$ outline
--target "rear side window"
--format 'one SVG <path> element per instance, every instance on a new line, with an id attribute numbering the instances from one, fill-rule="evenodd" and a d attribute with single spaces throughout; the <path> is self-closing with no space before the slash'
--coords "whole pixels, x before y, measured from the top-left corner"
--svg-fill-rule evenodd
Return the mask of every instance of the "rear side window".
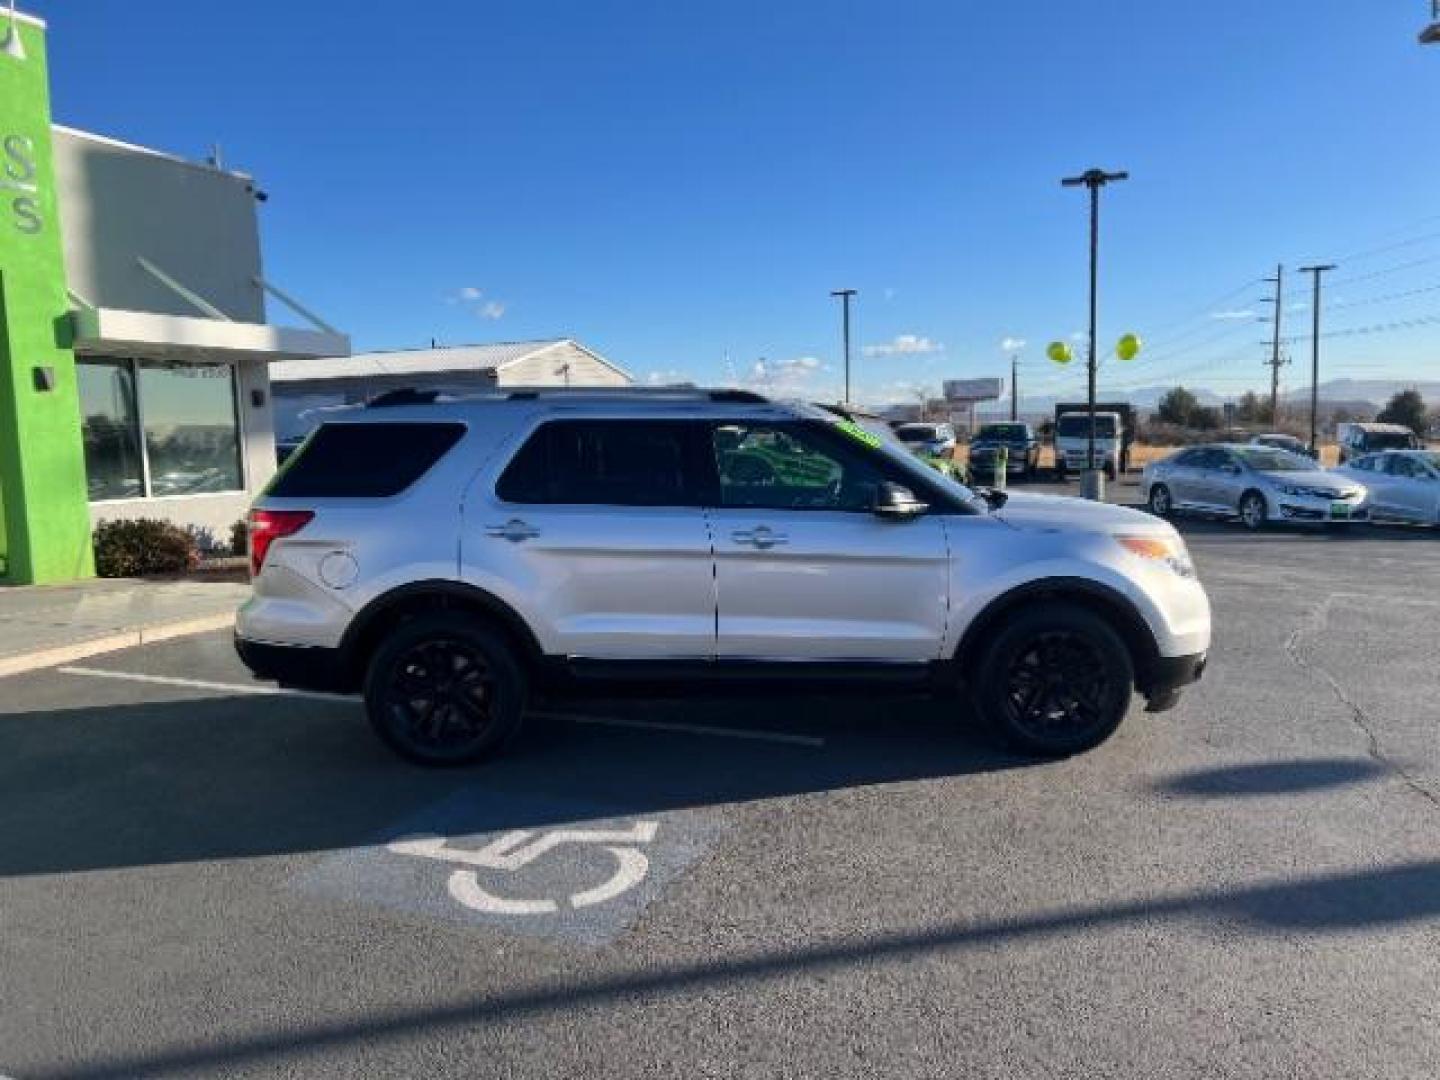
<path id="1" fill-rule="evenodd" d="M 266 493 L 276 498 L 381 498 L 399 494 L 416 482 L 454 446 L 465 432 L 464 424 L 452 423 L 408 422 L 336 423 L 322 425 L 297 454 L 290 459 Z"/>
<path id="2" fill-rule="evenodd" d="M 695 506 L 699 500 L 693 464 L 696 425 L 671 421 L 587 420 L 583 421 L 552 421 L 542 424 L 529 438 L 502 475 L 495 490 L 502 501 L 521 504 L 623 505 L 628 506 Z"/>

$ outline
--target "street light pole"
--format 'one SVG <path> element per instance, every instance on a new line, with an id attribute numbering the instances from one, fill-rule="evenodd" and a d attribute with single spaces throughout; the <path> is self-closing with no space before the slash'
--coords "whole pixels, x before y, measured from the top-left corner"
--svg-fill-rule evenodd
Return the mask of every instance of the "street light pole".
<path id="1" fill-rule="evenodd" d="M 1012 354 L 1011 406 L 1010 413 L 1010 419 L 1013 423 L 1018 420 L 1018 354 Z"/>
<path id="2" fill-rule="evenodd" d="M 832 290 L 830 295 L 842 299 L 842 324 L 844 363 L 844 395 L 843 404 L 849 404 L 851 395 L 850 372 L 851 347 L 850 342 L 850 307 L 851 299 L 857 294 L 857 290 L 850 288 Z"/>
<path id="3" fill-rule="evenodd" d="M 1321 275 L 1336 268 L 1332 264 L 1301 267 L 1299 272 L 1312 274 L 1313 283 L 1312 310 L 1312 375 L 1310 415 L 1310 449 L 1318 462 L 1319 456 L 1318 431 L 1318 392 L 1320 361 L 1320 320 L 1321 298 Z"/>
<path id="4" fill-rule="evenodd" d="M 1088 386 L 1088 418 L 1089 434 L 1087 446 L 1086 471 L 1082 481 L 1082 497 L 1098 500 L 1103 499 L 1103 484 L 1096 470 L 1095 445 L 1096 400 L 1098 364 L 1097 351 L 1099 207 L 1099 191 L 1109 183 L 1128 179 L 1128 172 L 1109 173 L 1097 168 L 1092 168 L 1079 176 L 1064 178 L 1061 185 L 1069 187 L 1083 186 L 1088 188 L 1090 197 L 1090 267 L 1089 302 L 1089 345 L 1087 366 Z"/>

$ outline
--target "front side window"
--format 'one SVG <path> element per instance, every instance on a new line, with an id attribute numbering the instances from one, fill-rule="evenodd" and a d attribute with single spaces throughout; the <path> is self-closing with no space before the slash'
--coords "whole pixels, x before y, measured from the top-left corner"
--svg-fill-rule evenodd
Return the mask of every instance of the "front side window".
<path id="1" fill-rule="evenodd" d="M 874 506 L 879 485 L 889 479 L 882 462 L 802 424 L 737 422 L 718 425 L 712 431 L 712 446 L 718 478 L 719 506 L 792 510 L 870 511 Z"/>
<path id="2" fill-rule="evenodd" d="M 233 368 L 227 365 L 176 364 L 160 361 L 81 357 L 76 366 L 89 495 L 91 501 L 184 495 L 243 490 Z"/>
<path id="3" fill-rule="evenodd" d="M 1390 455 L 1387 464 L 1387 470 L 1390 475 L 1402 478 L 1409 478 L 1418 476 L 1423 474 L 1419 463 L 1403 455 Z"/>
<path id="4" fill-rule="evenodd" d="M 614 505 L 623 506 L 698 506 L 698 489 L 692 478 L 690 448 L 697 425 L 674 421 L 580 420 L 547 422 L 536 429 L 503 473 L 497 485 L 497 496 L 507 502 L 526 504 Z"/>

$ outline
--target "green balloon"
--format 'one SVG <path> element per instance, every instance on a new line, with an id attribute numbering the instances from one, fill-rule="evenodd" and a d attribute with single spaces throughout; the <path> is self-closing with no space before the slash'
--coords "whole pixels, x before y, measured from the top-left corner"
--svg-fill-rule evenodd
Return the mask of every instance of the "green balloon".
<path id="1" fill-rule="evenodd" d="M 1069 364 L 1073 358 L 1073 354 L 1069 345 L 1062 341 L 1056 341 L 1049 344 L 1046 351 L 1048 358 L 1058 364 Z"/>
<path id="2" fill-rule="evenodd" d="M 1120 338 L 1116 347 L 1116 354 L 1121 361 L 1128 361 L 1134 359 L 1142 349 L 1142 341 L 1139 336 L 1133 333 L 1127 333 Z"/>

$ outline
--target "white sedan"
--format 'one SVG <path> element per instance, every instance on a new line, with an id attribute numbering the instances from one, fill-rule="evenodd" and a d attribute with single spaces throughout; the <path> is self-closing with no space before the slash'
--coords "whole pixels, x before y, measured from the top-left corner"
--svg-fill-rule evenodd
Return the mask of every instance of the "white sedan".
<path id="1" fill-rule="evenodd" d="M 1387 450 L 1356 458 L 1334 471 L 1362 484 L 1369 490 L 1371 511 L 1373 517 L 1440 526 L 1440 452 L 1424 450 Z"/>

